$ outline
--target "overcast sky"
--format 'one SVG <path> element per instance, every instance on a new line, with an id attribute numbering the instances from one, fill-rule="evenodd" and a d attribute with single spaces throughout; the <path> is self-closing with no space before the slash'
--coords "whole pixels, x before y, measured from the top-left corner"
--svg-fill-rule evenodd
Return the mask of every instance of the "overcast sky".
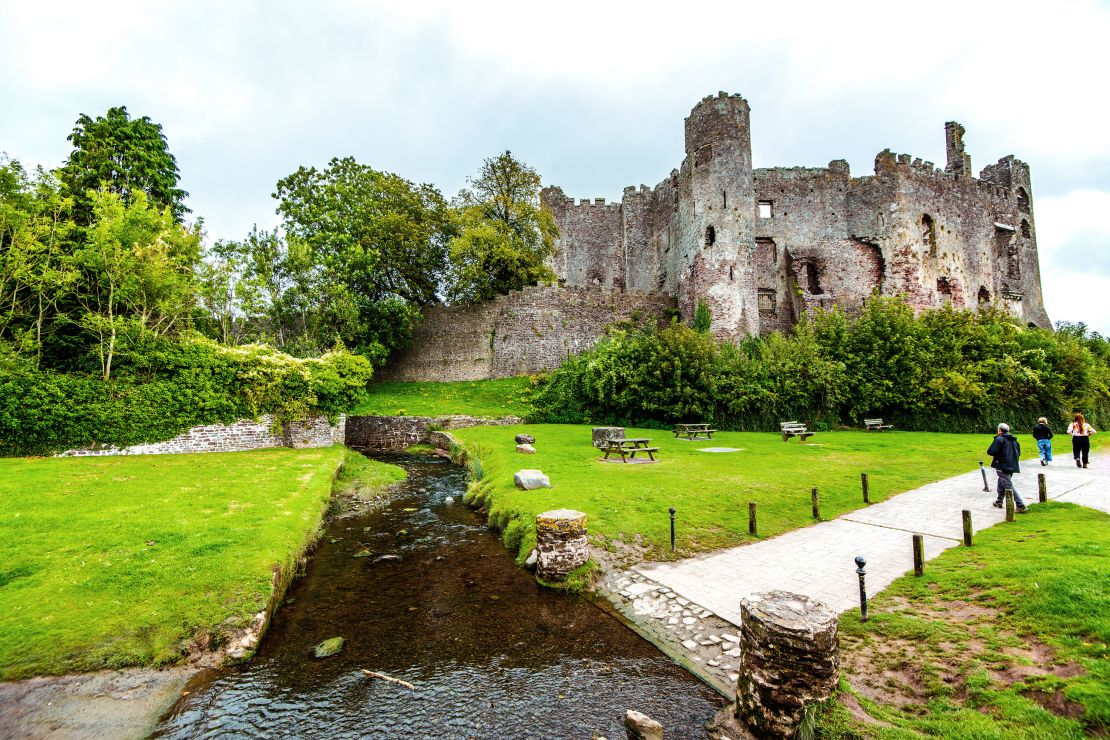
<path id="1" fill-rule="evenodd" d="M 273 184 L 301 165 L 324 165 L 330 157 L 352 155 L 361 162 L 454 193 L 486 158 L 507 147 L 572 196 L 618 199 L 625 185 L 657 184 L 683 159 L 682 119 L 701 97 L 722 90 L 742 93 L 751 104 L 753 159 L 758 166 L 824 166 L 832 159 L 847 158 L 855 175 L 870 174 L 875 154 L 887 147 L 944 165 L 944 121 L 960 120 L 975 172 L 1011 152 L 1030 164 L 1046 306 L 1052 320 L 1081 321 L 1110 334 L 1110 104 L 1108 100 L 1110 5 L 1096 2 L 902 3 L 586 2 L 254 2 L 72 2 L 0 0 L 0 151 L 29 164 L 59 165 L 70 152 L 66 139 L 79 113 L 97 116 L 120 104 L 163 125 L 194 215 L 203 217 L 209 240 L 243 237 L 252 225 L 275 226 Z"/>

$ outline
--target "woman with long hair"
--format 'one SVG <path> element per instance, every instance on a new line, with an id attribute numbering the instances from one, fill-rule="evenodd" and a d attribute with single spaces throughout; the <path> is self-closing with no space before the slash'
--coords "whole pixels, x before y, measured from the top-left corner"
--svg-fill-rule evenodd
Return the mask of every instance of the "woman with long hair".
<path id="1" fill-rule="evenodd" d="M 1069 425 L 1067 432 L 1072 438 L 1073 456 L 1078 467 L 1087 468 L 1090 448 L 1090 439 L 1097 431 L 1087 423 L 1082 413 L 1076 413 L 1073 422 Z"/>

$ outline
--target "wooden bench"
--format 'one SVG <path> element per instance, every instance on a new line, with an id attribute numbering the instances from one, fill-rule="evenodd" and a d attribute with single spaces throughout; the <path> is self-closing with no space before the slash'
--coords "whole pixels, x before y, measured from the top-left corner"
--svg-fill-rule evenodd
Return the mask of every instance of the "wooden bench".
<path id="1" fill-rule="evenodd" d="M 788 421 L 786 422 L 780 422 L 780 428 L 782 437 L 784 442 L 788 441 L 790 437 L 797 436 L 803 442 L 809 437 L 816 433 L 808 431 L 806 426 L 796 421 Z"/>
<path id="2" fill-rule="evenodd" d="M 870 419 L 864 419 L 865 427 L 867 431 L 881 431 L 894 428 L 894 425 L 884 423 L 882 418 L 872 418 Z"/>
<path id="3" fill-rule="evenodd" d="M 674 426 L 673 433 L 676 439 L 680 437 L 685 437 L 691 441 L 699 439 L 712 439 L 712 434 L 718 430 L 708 428 L 710 424 L 697 423 L 699 424 L 691 424 L 681 423 Z"/>
<path id="4" fill-rule="evenodd" d="M 655 462 L 653 453 L 659 451 L 658 447 L 649 447 L 650 439 L 646 438 L 628 438 L 626 439 L 608 439 L 601 448 L 604 452 L 603 460 L 608 460 L 610 455 L 614 453 L 620 455 L 622 462 L 627 463 L 629 458 L 635 459 L 636 454 L 646 453 L 651 461 Z"/>

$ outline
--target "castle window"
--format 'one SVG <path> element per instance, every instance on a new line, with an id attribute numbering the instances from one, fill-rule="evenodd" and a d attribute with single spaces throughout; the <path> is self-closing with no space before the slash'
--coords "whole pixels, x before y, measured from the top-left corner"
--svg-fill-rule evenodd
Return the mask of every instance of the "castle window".
<path id="1" fill-rule="evenodd" d="M 727 197 L 727 193 L 726 191 L 722 191 L 722 207 L 727 210 L 728 204 Z"/>
<path id="2" fill-rule="evenodd" d="M 729 280 L 733 282 L 734 276 L 734 270 L 733 266 L 729 266 Z"/>
<path id="3" fill-rule="evenodd" d="M 1029 213 L 1030 209 L 1029 196 L 1027 191 L 1023 187 L 1019 187 L 1017 191 L 1017 208 L 1022 213 Z"/>
<path id="4" fill-rule="evenodd" d="M 757 301 L 758 311 L 761 313 L 776 314 L 776 298 L 775 291 L 770 289 L 759 289 L 757 295 Z"/>
<path id="5" fill-rule="evenodd" d="M 978 292 L 978 304 L 986 304 L 990 302 L 991 298 L 989 292 L 985 286 L 981 286 Z"/>
<path id="6" fill-rule="evenodd" d="M 707 227 L 705 233 L 705 246 L 708 247 L 712 246 L 715 242 L 716 238 L 715 232 L 715 228 L 711 225 Z"/>
<path id="7" fill-rule="evenodd" d="M 1031 228 L 1029 222 L 1024 219 L 1021 221 L 1020 228 L 1021 236 L 1025 238 L 1031 238 Z"/>
<path id="8" fill-rule="evenodd" d="M 758 264 L 767 266 L 777 264 L 777 251 L 775 243 L 773 239 L 764 237 L 758 237 L 755 239 L 756 257 Z"/>
<path id="9" fill-rule="evenodd" d="M 759 217 L 762 219 L 769 219 L 773 217 L 772 201 L 767 200 L 765 201 L 758 201 L 758 207 Z"/>
<path id="10" fill-rule="evenodd" d="M 922 239 L 928 248 L 928 253 L 930 257 L 937 257 L 937 246 L 935 222 L 929 214 L 924 214 L 921 221 L 922 231 Z"/>
<path id="11" fill-rule="evenodd" d="M 811 261 L 806 264 L 806 270 L 807 288 L 809 293 L 816 295 L 824 293 L 819 283 L 817 266 Z"/>

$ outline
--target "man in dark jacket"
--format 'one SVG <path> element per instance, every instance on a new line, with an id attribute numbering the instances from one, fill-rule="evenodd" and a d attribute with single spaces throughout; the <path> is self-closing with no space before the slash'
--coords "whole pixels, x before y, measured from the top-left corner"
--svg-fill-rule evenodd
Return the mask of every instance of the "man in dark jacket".
<path id="1" fill-rule="evenodd" d="M 992 456 L 991 466 L 997 471 L 997 497 L 993 505 L 999 508 L 1003 508 L 1004 493 L 1007 488 L 1012 489 L 1017 513 L 1024 513 L 1028 510 L 1023 501 L 1013 486 L 1011 478 L 1012 474 L 1020 472 L 1019 462 L 1020 456 L 1020 446 L 1018 440 L 1011 434 L 1009 425 L 1005 423 L 1000 423 L 996 435 L 986 453 Z"/>

